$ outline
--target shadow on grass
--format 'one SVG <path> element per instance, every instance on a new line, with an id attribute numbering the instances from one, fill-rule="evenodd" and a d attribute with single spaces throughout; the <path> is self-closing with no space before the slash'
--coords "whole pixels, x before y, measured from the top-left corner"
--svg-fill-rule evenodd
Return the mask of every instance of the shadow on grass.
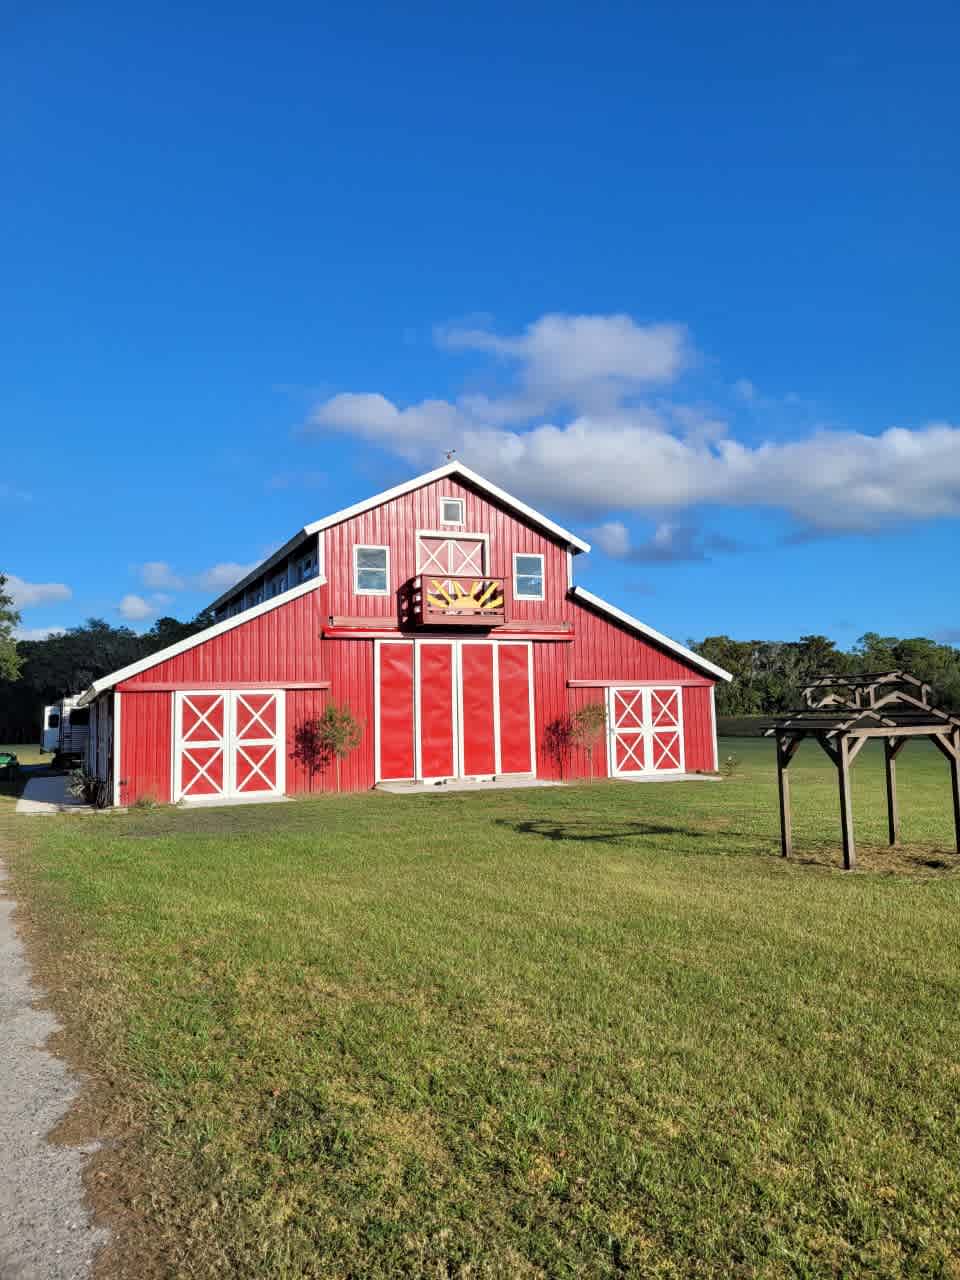
<path id="1" fill-rule="evenodd" d="M 680 826 L 638 821 L 615 824 L 586 821 L 554 821 L 543 819 L 516 821 L 505 819 L 496 819 L 497 825 L 507 827 L 521 835 L 532 835 L 556 841 L 576 841 L 606 843 L 643 837 L 677 836 L 687 839 L 701 839 L 716 833 Z"/>

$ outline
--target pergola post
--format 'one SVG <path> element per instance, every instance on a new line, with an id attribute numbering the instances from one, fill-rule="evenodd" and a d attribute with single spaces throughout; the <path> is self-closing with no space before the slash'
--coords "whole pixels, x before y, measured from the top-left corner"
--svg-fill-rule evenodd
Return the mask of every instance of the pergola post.
<path id="1" fill-rule="evenodd" d="M 853 830 L 852 809 L 850 786 L 850 738 L 845 734 L 840 734 L 838 745 L 838 769 L 841 827 L 844 870 L 853 870 L 856 865 L 856 853 Z"/>
<path id="2" fill-rule="evenodd" d="M 781 850 L 783 858 L 788 858 L 792 852 L 792 818 L 790 806 L 790 790 L 788 768 L 793 753 L 788 750 L 787 741 L 777 737 L 777 759 L 781 833 Z"/>
<path id="3" fill-rule="evenodd" d="M 960 854 L 960 731 L 955 730 L 951 737 L 951 742 L 953 750 L 952 756 L 949 761 L 951 777 L 951 783 L 955 832 L 955 843 L 958 854 Z"/>
<path id="4" fill-rule="evenodd" d="M 900 827 L 896 785 L 896 756 L 899 748 L 896 740 L 891 738 L 884 738 L 885 773 L 888 817 L 888 827 L 889 845 L 894 846 L 899 842 Z M 900 739 L 901 744 L 906 740 Z"/>

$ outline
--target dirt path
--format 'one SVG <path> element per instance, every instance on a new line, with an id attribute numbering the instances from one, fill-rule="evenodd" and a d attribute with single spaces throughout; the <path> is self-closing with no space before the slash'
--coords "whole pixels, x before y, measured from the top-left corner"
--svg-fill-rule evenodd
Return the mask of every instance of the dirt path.
<path id="1" fill-rule="evenodd" d="M 48 1036 L 60 1027 L 52 1013 L 32 1007 L 42 992 L 32 984 L 23 946 L 13 927 L 14 903 L 5 891 L 6 872 L 0 862 L 0 1136 L 0 1279 L 5 1280 L 79 1280 L 90 1275 L 95 1253 L 106 1241 L 106 1232 L 93 1226 L 85 1202 L 81 1178 L 84 1164 L 94 1148 L 73 1148 L 49 1144 L 45 1137 L 62 1118 L 79 1092 L 79 1082 L 69 1067 L 42 1047 Z"/>

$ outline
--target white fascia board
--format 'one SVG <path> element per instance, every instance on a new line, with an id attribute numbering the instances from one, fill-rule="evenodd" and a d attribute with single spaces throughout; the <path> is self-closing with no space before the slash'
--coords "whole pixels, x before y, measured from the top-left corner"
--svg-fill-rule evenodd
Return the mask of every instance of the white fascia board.
<path id="1" fill-rule="evenodd" d="M 603 600 L 581 586 L 574 586 L 571 593 L 574 597 L 581 599 L 670 651 L 688 663 L 722 680 L 729 682 L 733 679 L 731 674 L 632 616 Z"/>
<path id="2" fill-rule="evenodd" d="M 453 476 L 458 476 L 550 532 L 565 543 L 574 552 L 589 552 L 590 545 L 546 516 L 525 504 L 459 462 L 452 462 L 432 471 L 421 475 L 306 526 L 304 532 L 308 534 L 317 533 L 391 500 L 436 481 Z"/>
<path id="3" fill-rule="evenodd" d="M 80 697 L 78 706 L 86 706 L 99 694 L 136 675 L 271 611 L 326 584 L 326 579 L 318 577 L 294 587 L 275 597 L 228 619 L 223 620 L 185 639 L 156 652 L 94 682 Z"/>

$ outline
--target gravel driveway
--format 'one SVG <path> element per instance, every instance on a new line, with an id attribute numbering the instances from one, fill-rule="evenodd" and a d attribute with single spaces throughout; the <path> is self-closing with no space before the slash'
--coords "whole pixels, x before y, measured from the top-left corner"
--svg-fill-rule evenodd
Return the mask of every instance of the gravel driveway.
<path id="1" fill-rule="evenodd" d="M 85 1204 L 81 1176 L 85 1162 L 96 1147 L 72 1148 L 47 1143 L 46 1135 L 61 1120 L 80 1090 L 79 1081 L 66 1065 L 42 1047 L 47 1037 L 60 1026 L 52 1013 L 31 1007 L 42 992 L 32 984 L 23 946 L 12 925 L 14 902 L 3 892 L 6 874 L 0 862 L 0 1136 L 0 1277 L 4 1280 L 77 1280 L 90 1275 L 94 1256 L 106 1240 L 106 1232 L 93 1226 Z"/>

